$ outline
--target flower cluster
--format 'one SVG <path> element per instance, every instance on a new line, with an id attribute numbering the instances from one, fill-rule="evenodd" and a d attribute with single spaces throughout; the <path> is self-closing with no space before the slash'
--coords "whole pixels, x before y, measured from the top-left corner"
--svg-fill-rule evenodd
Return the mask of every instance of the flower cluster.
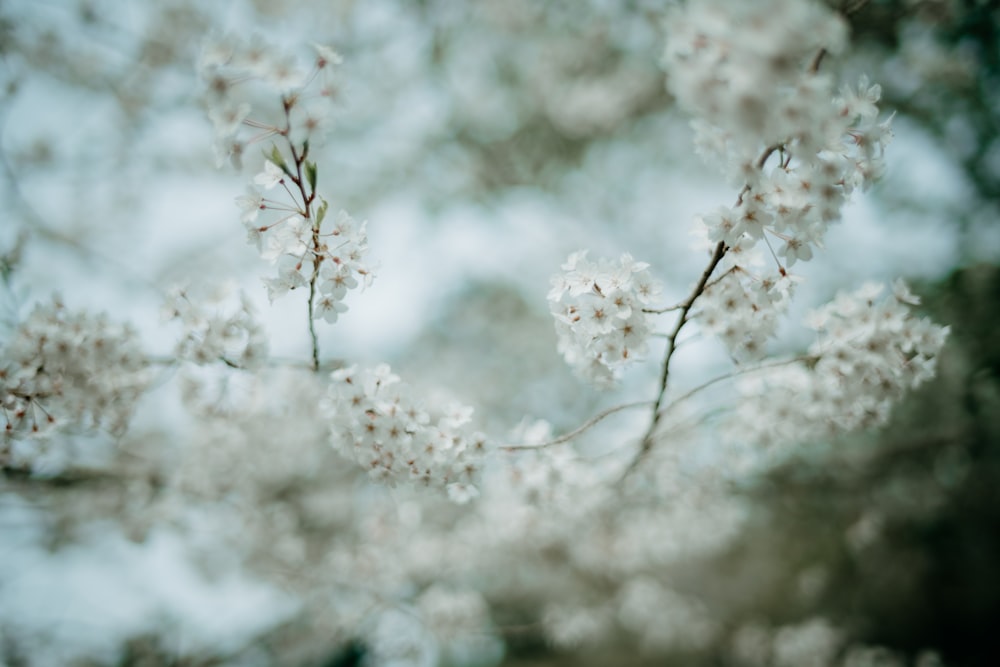
<path id="1" fill-rule="evenodd" d="M 261 325 L 257 322 L 254 309 L 244 293 L 240 292 L 236 303 L 230 303 L 228 288 L 223 288 L 203 304 L 192 301 L 185 289 L 175 288 L 169 293 L 163 308 L 164 319 L 179 320 L 184 328 L 184 334 L 175 349 L 175 358 L 201 364 L 220 362 L 233 367 L 246 368 L 254 367 L 267 357 L 268 341 Z"/>
<path id="2" fill-rule="evenodd" d="M 789 274 L 756 278 L 737 265 L 707 288 L 699 301 L 699 323 L 704 329 L 720 338 L 737 361 L 760 358 L 764 351 L 763 342 L 774 334 L 779 324 L 779 316 L 786 311 L 796 284 Z"/>
<path id="3" fill-rule="evenodd" d="M 883 150 L 891 139 L 890 119 L 879 123 L 877 103 L 881 88 L 862 79 L 858 90 L 842 89 L 841 96 L 834 98 L 830 89 L 822 104 L 829 121 L 822 143 L 803 140 L 802 133 L 795 134 L 792 127 L 787 135 L 764 153 L 766 159 L 775 150 L 781 159 L 774 168 L 766 171 L 758 156 L 756 164 L 740 169 L 746 188 L 734 208 L 723 207 L 701 218 L 708 240 L 714 243 L 721 241 L 740 252 L 747 252 L 759 243 L 777 246 L 777 254 L 789 266 L 812 258 L 814 247 L 820 246 L 829 225 L 839 219 L 841 209 L 854 189 L 867 187 L 884 172 Z"/>
<path id="4" fill-rule="evenodd" d="M 548 297 L 558 336 L 558 348 L 569 365 L 582 377 L 599 386 L 610 386 L 615 380 L 616 370 L 642 358 L 646 351 L 651 330 L 648 314 L 642 310 L 657 301 L 662 288 L 651 276 L 646 263 L 636 261 L 628 254 L 623 254 L 617 263 L 604 259 L 593 262 L 587 259 L 587 251 L 580 251 L 570 255 L 566 263 L 562 265 L 563 273 L 554 276 Z"/>
<path id="5" fill-rule="evenodd" d="M 211 38 L 205 42 L 198 65 L 199 73 L 207 88 L 206 101 L 209 115 L 215 130 L 215 148 L 218 167 L 228 159 L 239 168 L 247 144 L 275 135 L 283 135 L 295 144 L 320 143 L 330 129 L 339 88 L 334 70 L 342 63 L 342 57 L 329 47 L 314 44 L 315 53 L 309 70 L 301 68 L 294 57 L 277 51 L 258 37 L 246 43 L 233 36 Z M 280 95 L 281 109 L 268 117 L 267 105 L 258 102 L 254 94 L 262 92 L 266 100 Z M 240 133 L 245 127 L 255 132 L 255 136 L 245 137 Z M 282 120 L 277 122 L 273 116 L 280 116 Z"/>
<path id="6" fill-rule="evenodd" d="M 332 373 L 326 408 L 331 422 L 331 440 L 335 449 L 368 470 L 372 478 L 394 485 L 401 480 L 410 480 L 430 486 L 444 487 L 453 501 L 463 503 L 479 494 L 475 485 L 480 469 L 480 462 L 487 452 L 485 436 L 469 431 L 472 408 L 458 404 L 449 405 L 436 419 L 418 401 L 409 387 L 401 383 L 385 363 L 374 368 L 360 371 L 354 366 Z"/>
<path id="7" fill-rule="evenodd" d="M 810 438 L 829 437 L 853 429 L 877 426 L 885 423 L 892 405 L 908 390 L 916 387 L 934 376 L 936 360 L 950 330 L 913 315 L 909 306 L 920 302 L 902 282 L 896 281 L 892 295 L 878 300 L 884 286 L 871 283 L 852 293 L 838 295 L 832 302 L 810 314 L 808 325 L 821 334 L 810 348 L 808 362 L 780 368 L 739 384 L 741 437 L 783 444 Z"/>
<path id="8" fill-rule="evenodd" d="M 892 296 L 876 301 L 883 290 L 883 285 L 870 283 L 849 294 L 840 294 L 835 300 L 811 314 L 808 324 L 822 335 L 810 348 L 809 353 L 818 359 L 815 369 L 816 373 L 841 382 L 836 396 L 848 409 L 842 412 L 847 423 L 841 424 L 847 428 L 882 422 L 888 416 L 888 408 L 905 390 L 915 388 L 935 375 L 935 360 L 949 334 L 949 328 L 934 324 L 930 319 L 913 317 L 908 306 L 919 304 L 919 299 L 911 293 L 902 281 L 896 281 Z"/>
<path id="9" fill-rule="evenodd" d="M 272 224 L 260 226 L 256 221 L 258 211 L 268 207 L 268 201 L 253 190 L 246 196 L 236 199 L 243 212 L 243 220 L 248 230 L 248 240 L 256 245 L 262 258 L 277 266 L 278 276 L 263 279 L 271 302 L 292 290 L 308 285 L 312 276 L 316 275 L 320 297 L 315 301 L 313 317 L 332 323 L 348 308 L 343 302 L 348 290 L 361 285 L 370 286 L 374 278 L 374 270 L 363 260 L 368 251 L 366 222 L 358 222 L 343 210 L 338 213 L 332 225 L 322 227 L 326 217 L 326 205 L 319 206 L 314 224 L 297 213 L 285 217 Z M 281 180 L 274 180 L 274 172 L 282 173 L 271 161 L 267 161 L 263 172 L 254 181 L 270 188 Z"/>
<path id="10" fill-rule="evenodd" d="M 28 436 L 75 427 L 88 430 L 102 428 L 114 434 L 124 431 L 136 402 L 148 383 L 147 363 L 130 327 L 111 322 L 106 316 L 68 311 L 57 297 L 51 303 L 38 305 L 3 344 L 0 356 L 0 394 L 5 422 L 4 448 L 0 453 L 0 460 L 5 466 L 8 458 L 18 458 L 18 453 L 9 449 L 10 444 Z"/>
<path id="11" fill-rule="evenodd" d="M 717 129 L 711 137 L 729 144 L 728 149 L 752 162 L 758 145 L 776 145 L 793 138 L 814 150 L 824 143 L 828 111 L 827 79 L 806 71 L 810 61 L 821 52 L 839 53 L 846 43 L 847 27 L 837 14 L 819 2 L 802 2 L 798 0 L 766 0 L 750 3 L 734 0 L 711 0 L 681 4 L 670 12 L 665 22 L 666 44 L 663 59 L 669 89 L 682 108 L 703 121 L 702 129 Z"/>

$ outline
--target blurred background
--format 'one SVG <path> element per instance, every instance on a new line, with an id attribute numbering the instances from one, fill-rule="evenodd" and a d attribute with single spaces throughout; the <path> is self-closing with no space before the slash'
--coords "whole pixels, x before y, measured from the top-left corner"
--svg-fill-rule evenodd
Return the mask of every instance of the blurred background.
<path id="1" fill-rule="evenodd" d="M 659 66 L 664 1 L 243 0 L 239 1 L 0 0 L 0 189 L 3 334 L 55 290 L 70 306 L 107 312 L 136 326 L 150 355 L 169 356 L 177 334 L 159 319 L 165 293 L 175 283 L 209 290 L 230 280 L 245 289 L 267 327 L 275 357 L 306 362 L 309 352 L 303 294 L 269 304 L 259 278 L 269 271 L 245 239 L 234 202 L 264 160 L 251 150 L 245 170 L 216 169 L 195 63 L 206 35 L 232 33 L 307 55 L 310 42 L 329 44 L 342 54 L 339 110 L 331 137 L 314 153 L 326 199 L 368 223 L 371 255 L 380 265 L 372 288 L 348 298 L 349 312 L 319 334 L 326 357 L 369 365 L 383 361 L 427 387 L 443 387 L 474 407 L 482 429 L 501 438 L 526 417 L 547 419 L 558 434 L 604 407 L 649 396 L 657 371 L 655 359 L 629 375 L 614 398 L 579 384 L 559 357 L 546 299 L 550 278 L 573 250 L 614 258 L 626 251 L 651 264 L 670 304 L 683 298 L 706 262 L 690 235 L 694 215 L 731 201 L 736 192 L 694 155 L 689 120 L 672 107 Z M 817 258 L 800 269 L 805 280 L 774 351 L 802 350 L 811 338 L 796 325 L 808 309 L 869 279 L 906 278 L 924 300 L 921 310 L 953 331 L 936 379 L 898 408 L 888 428 L 845 438 L 820 457 L 803 458 L 736 492 L 746 517 L 742 532 L 708 555 L 688 559 L 669 576 L 714 619 L 710 640 L 646 641 L 624 621 L 596 647 L 556 640 L 531 618 L 534 600 L 507 600 L 484 584 L 498 642 L 441 664 L 827 665 L 853 654 L 854 665 L 996 665 L 1000 659 L 994 631 L 1000 614 L 1000 442 L 1000 132 L 1000 9 L 996 2 L 972 0 L 855 0 L 834 4 L 851 25 L 853 45 L 846 56 L 823 63 L 846 84 L 865 74 L 883 86 L 882 114 L 896 112 L 886 178 L 868 193 L 857 193 Z M 166 378 L 140 405 L 134 427 L 122 441 L 95 444 L 85 462 L 61 459 L 34 475 L 7 469 L 0 478 L 0 665 L 175 665 L 254 664 L 351 665 L 373 660 L 364 641 L 323 622 L 318 580 L 337 569 L 322 546 L 344 525 L 359 522 L 332 488 L 344 474 L 334 453 L 305 447 L 324 438 L 290 431 L 282 448 L 249 455 L 226 444 L 273 426 L 267 411 L 238 428 L 216 416 L 208 451 L 192 463 L 177 453 L 184 410 Z M 697 340 L 676 359 L 678 383 L 692 385 L 726 368 L 727 356 L 714 340 Z M 311 387 L 292 380 L 283 414 L 294 413 Z M 286 457 L 330 475 L 310 478 L 289 462 L 262 477 L 258 470 Z M 691 618 L 662 621 L 678 636 L 700 636 Z M 641 431 L 641 420 L 620 422 L 604 439 Z M 225 492 L 206 480 L 229 470 Z"/>

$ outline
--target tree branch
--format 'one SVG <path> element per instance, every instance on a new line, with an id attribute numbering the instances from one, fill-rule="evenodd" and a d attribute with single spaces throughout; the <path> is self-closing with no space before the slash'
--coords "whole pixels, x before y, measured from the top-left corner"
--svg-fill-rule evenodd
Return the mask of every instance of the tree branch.
<path id="1" fill-rule="evenodd" d="M 777 360 L 769 363 L 765 363 L 755 366 L 736 369 L 734 371 L 716 376 L 697 386 L 673 400 L 669 405 L 662 409 L 663 416 L 680 403 L 686 400 L 717 383 L 743 375 L 799 362 L 808 362 L 817 358 L 807 355 L 787 359 Z"/>
<path id="2" fill-rule="evenodd" d="M 607 417 L 618 412 L 628 409 L 650 405 L 654 402 L 647 400 L 618 405 L 607 409 L 599 413 L 575 429 L 556 438 L 548 441 L 532 445 L 507 445 L 500 448 L 506 451 L 529 450 L 543 448 L 564 443 L 576 437 Z"/>
<path id="3" fill-rule="evenodd" d="M 653 436 L 662 416 L 661 407 L 669 381 L 670 364 L 674 353 L 677 348 L 676 342 L 677 338 L 684 326 L 689 320 L 690 311 L 697 299 L 703 294 L 710 277 L 724 256 L 727 249 L 723 241 L 719 241 L 716 246 L 708 264 L 690 295 L 682 304 L 681 311 L 674 329 L 668 338 L 660 379 L 658 392 L 655 401 L 650 423 L 642 439 L 639 452 L 625 471 L 626 478 L 641 462 L 648 454 L 654 444 Z"/>

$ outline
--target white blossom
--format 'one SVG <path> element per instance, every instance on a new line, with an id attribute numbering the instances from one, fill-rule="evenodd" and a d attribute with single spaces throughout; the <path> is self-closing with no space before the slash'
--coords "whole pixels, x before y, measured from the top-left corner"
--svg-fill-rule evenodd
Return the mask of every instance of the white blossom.
<path id="1" fill-rule="evenodd" d="M 248 186 L 246 190 L 246 194 L 236 198 L 237 205 L 241 210 L 241 221 L 248 225 L 254 222 L 261 211 L 267 208 L 263 196 L 254 188 Z"/>
<path id="2" fill-rule="evenodd" d="M 126 428 L 136 402 L 150 379 L 144 355 L 131 328 L 113 322 L 106 316 L 68 310 L 57 297 L 49 303 L 38 304 L 33 310 L 0 345 L 0 404 L 5 423 L 5 433 L 0 451 L 0 464 L 30 467 L 37 448 L 30 445 L 14 450 L 12 444 L 34 438 L 37 443 L 53 433 L 102 429 L 119 436 Z"/>
<path id="3" fill-rule="evenodd" d="M 284 181 L 285 174 L 282 168 L 274 163 L 270 160 L 266 160 L 264 164 L 264 170 L 256 175 L 254 179 L 254 183 L 266 189 L 270 189 Z"/>
<path id="4" fill-rule="evenodd" d="M 617 264 L 605 259 L 594 262 L 589 261 L 585 250 L 570 255 L 563 267 L 564 273 L 554 276 L 548 298 L 559 339 L 558 348 L 566 360 L 580 376 L 599 386 L 608 386 L 614 382 L 616 371 L 642 358 L 646 351 L 651 330 L 649 316 L 643 309 L 653 305 L 660 292 L 660 287 L 651 277 L 646 263 L 636 261 L 626 252 Z"/>
<path id="5" fill-rule="evenodd" d="M 393 486 L 404 481 L 447 489 L 449 498 L 463 504 L 477 495 L 476 486 L 482 460 L 488 451 L 484 435 L 470 430 L 471 408 L 455 404 L 439 414 L 424 406 L 409 386 L 401 382 L 385 363 L 374 368 L 360 371 L 354 365 L 332 373 L 325 409 L 331 425 L 331 442 L 339 453 L 363 467 L 373 479 Z"/>
<path id="6" fill-rule="evenodd" d="M 742 269 L 736 268 L 708 287 L 698 302 L 696 318 L 700 326 L 720 339 L 736 360 L 758 359 L 764 355 L 766 342 L 776 331 L 782 315 L 786 312 L 796 285 L 796 279 L 788 274 L 782 274 L 756 276 Z"/>
<path id="7" fill-rule="evenodd" d="M 189 290 L 181 288 L 171 289 L 163 308 L 164 319 L 180 321 L 185 330 L 175 349 L 176 358 L 200 364 L 206 364 L 219 362 L 243 368 L 252 368 L 260 365 L 267 357 L 268 341 L 262 327 L 257 320 L 254 308 L 243 291 L 234 295 L 235 290 L 226 285 L 207 298 L 191 298 Z"/>
<path id="8" fill-rule="evenodd" d="M 891 407 L 907 391 L 917 387 L 933 377 L 936 359 L 950 330 L 913 315 L 908 306 L 915 299 L 901 281 L 894 290 L 899 294 L 881 298 L 883 285 L 868 283 L 852 293 L 840 293 L 832 302 L 808 315 L 807 324 L 820 334 L 809 350 L 807 361 L 778 368 L 740 382 L 738 387 L 742 396 L 739 412 L 733 426 L 735 438 L 777 445 L 787 445 L 815 438 L 831 437 L 854 429 L 881 426 L 888 418 Z"/>

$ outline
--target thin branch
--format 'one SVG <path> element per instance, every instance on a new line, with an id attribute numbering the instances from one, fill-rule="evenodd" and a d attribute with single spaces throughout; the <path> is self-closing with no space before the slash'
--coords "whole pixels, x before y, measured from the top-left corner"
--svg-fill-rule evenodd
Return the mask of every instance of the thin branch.
<path id="1" fill-rule="evenodd" d="M 510 445 L 502 446 L 501 449 L 508 451 L 539 449 L 564 443 L 574 438 L 595 425 L 607 417 L 618 412 L 628 409 L 647 406 L 653 404 L 653 401 L 646 400 L 623 404 L 609 408 L 599 413 L 575 429 L 556 438 L 545 442 L 532 445 Z"/>
<path id="2" fill-rule="evenodd" d="M 689 297 L 681 304 L 680 313 L 673 332 L 669 335 L 662 368 L 658 392 L 649 425 L 641 440 L 639 452 L 626 469 L 622 479 L 627 478 L 648 455 L 654 444 L 653 437 L 663 414 L 661 409 L 669 381 L 670 363 L 677 348 L 677 337 L 689 319 L 691 309 L 699 297 L 705 292 L 712 274 L 721 261 L 728 249 L 723 240 L 719 241 L 707 266 Z M 783 149 L 784 144 L 779 143 L 766 147 L 756 161 L 757 170 L 761 170 L 774 152 Z M 751 190 L 751 186 L 746 183 L 738 195 L 737 206 L 741 204 L 745 195 Z"/>
<path id="3" fill-rule="evenodd" d="M 668 307 L 659 309 L 649 308 L 643 308 L 642 312 L 650 314 L 661 314 L 678 310 L 682 310 L 689 302 L 692 297 L 688 297 L 688 299 Z M 739 267 L 734 265 L 721 274 L 717 276 L 705 284 L 704 289 L 706 290 L 719 282 L 731 273 L 739 270 Z M 668 337 L 664 334 L 659 334 L 661 337 Z"/>
<path id="4" fill-rule="evenodd" d="M 730 379 L 743 375 L 799 362 L 807 362 L 815 358 L 808 355 L 779 360 L 750 367 L 740 368 L 728 373 L 717 376 L 697 386 L 675 399 L 661 411 L 664 416 L 679 404 L 715 384 Z"/>
<path id="5" fill-rule="evenodd" d="M 681 302 L 674 305 L 668 307 L 662 308 L 643 308 L 642 312 L 650 314 L 662 314 L 667 312 L 671 312 L 683 308 L 684 302 Z"/>
<path id="6" fill-rule="evenodd" d="M 709 281 L 705 286 L 706 290 L 710 288 L 714 285 L 718 283 L 730 274 L 741 270 L 738 265 L 734 265 L 719 275 L 715 278 Z"/>
<path id="7" fill-rule="evenodd" d="M 670 363 L 677 348 L 677 338 L 684 326 L 689 320 L 689 313 L 696 300 L 703 294 L 710 277 L 724 256 L 727 249 L 724 242 L 720 241 L 716 246 L 711 258 L 694 289 L 682 307 L 681 312 L 673 331 L 669 336 L 661 373 L 658 393 L 654 403 L 653 413 L 648 427 L 641 441 L 640 450 L 625 472 L 626 478 L 648 454 L 654 443 L 653 436 L 661 418 L 661 407 L 669 381 Z"/>
<path id="8" fill-rule="evenodd" d="M 311 348 L 312 368 L 315 372 L 319 372 L 320 368 L 319 348 L 318 339 L 315 328 L 314 309 L 314 303 L 316 288 L 316 281 L 318 274 L 319 261 L 315 260 L 313 274 L 310 280 L 309 286 L 308 315 L 308 327 L 311 340 Z"/>
<path id="9" fill-rule="evenodd" d="M 819 70 L 821 63 L 827 52 L 825 48 L 820 48 L 816 55 L 815 55 L 808 68 L 808 72 L 811 74 L 816 74 Z"/>
<path id="10" fill-rule="evenodd" d="M 756 162 L 755 165 L 758 170 L 762 170 L 770 156 L 776 151 L 784 151 L 784 143 L 778 143 L 766 147 Z M 741 189 L 737 196 L 736 207 L 740 206 L 743 202 L 744 197 L 751 189 L 750 184 L 745 184 Z"/>
<path id="11" fill-rule="evenodd" d="M 762 170 L 770 156 L 776 151 L 784 150 L 784 146 L 783 142 L 778 144 L 774 144 L 766 148 L 759 157 L 756 163 L 757 170 Z M 745 186 L 745 190 L 749 190 L 749 186 Z"/>
<path id="12" fill-rule="evenodd" d="M 321 367 L 318 337 L 315 329 L 314 306 L 316 294 L 316 288 L 323 256 L 321 249 L 322 245 L 319 224 L 312 216 L 312 203 L 316 193 L 307 193 L 305 179 L 303 175 L 303 165 L 307 157 L 308 149 L 306 145 L 301 155 L 297 151 L 294 143 L 290 137 L 290 105 L 286 101 L 284 108 L 286 119 L 286 128 L 284 136 L 288 144 L 295 166 L 295 174 L 290 177 L 298 188 L 303 202 L 303 217 L 310 223 L 313 260 L 312 272 L 309 282 L 308 314 L 308 327 L 311 343 L 311 354 L 313 371 L 318 373 Z"/>

